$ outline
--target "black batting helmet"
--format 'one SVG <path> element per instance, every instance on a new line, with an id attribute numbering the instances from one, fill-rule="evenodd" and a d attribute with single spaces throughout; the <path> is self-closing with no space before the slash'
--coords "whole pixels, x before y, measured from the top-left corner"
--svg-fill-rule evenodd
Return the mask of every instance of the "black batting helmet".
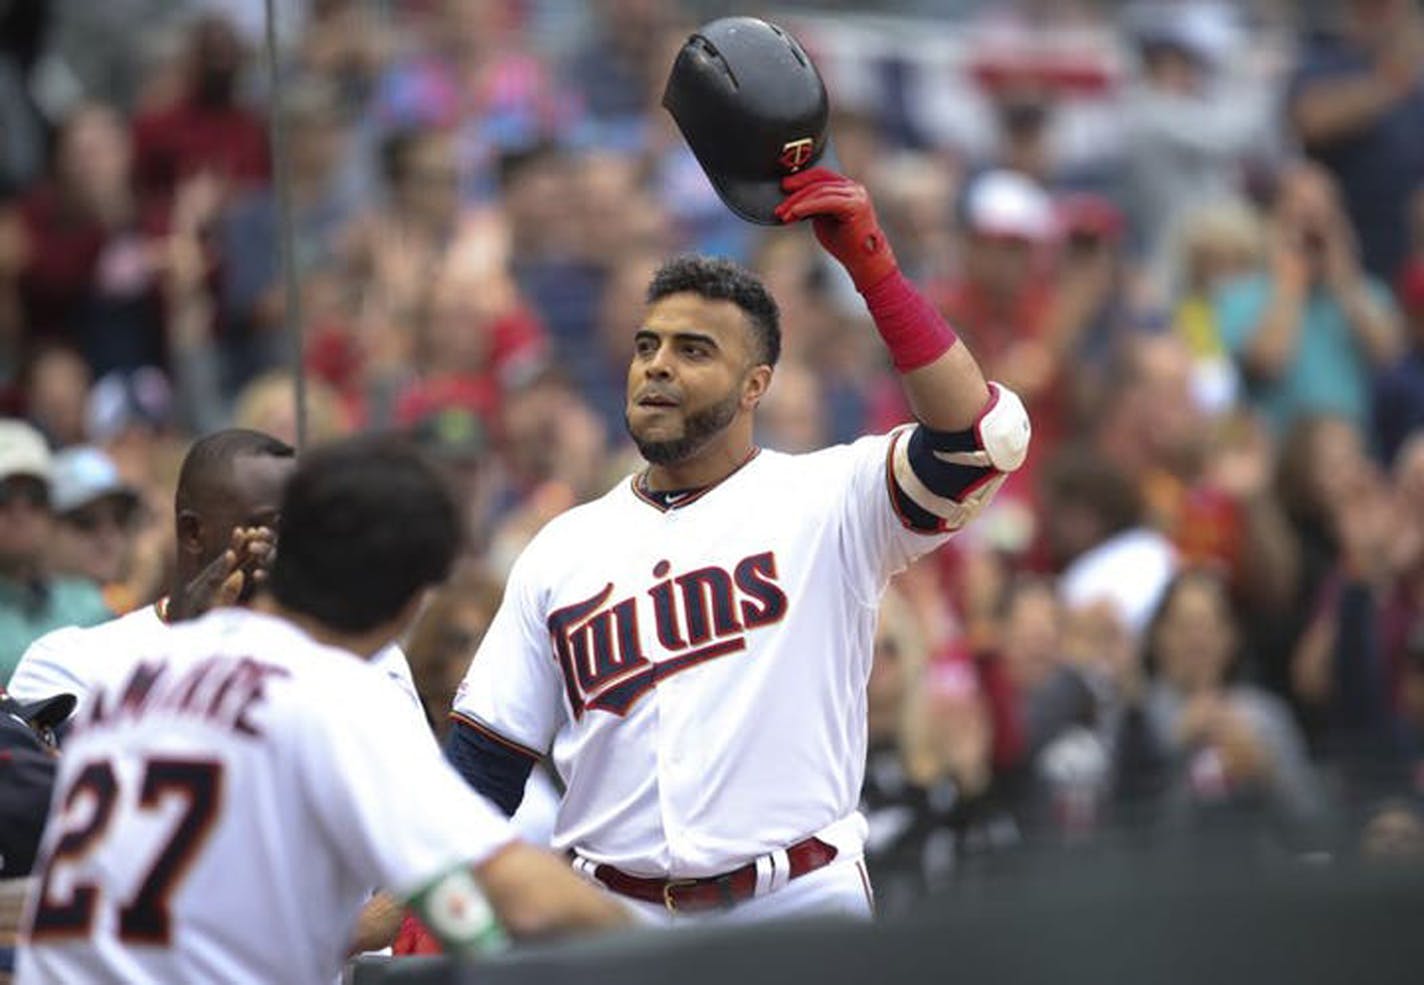
<path id="1" fill-rule="evenodd" d="M 827 94 L 816 67 L 797 41 L 781 28 L 756 18 L 736 17 L 712 21 L 692 35 L 677 54 L 661 103 L 669 110 L 706 174 L 729 209 L 746 220 L 767 225 L 779 224 L 772 211 L 782 202 L 781 178 L 815 164 L 825 150 L 829 110 Z"/>

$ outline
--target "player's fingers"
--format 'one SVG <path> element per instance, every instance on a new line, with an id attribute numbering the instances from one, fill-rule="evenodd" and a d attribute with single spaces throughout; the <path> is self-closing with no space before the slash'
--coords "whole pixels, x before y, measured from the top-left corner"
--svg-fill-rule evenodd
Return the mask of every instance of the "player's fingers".
<path id="1" fill-rule="evenodd" d="M 849 215 L 857 205 L 857 197 L 852 189 L 821 185 L 804 189 L 791 195 L 776 208 L 775 214 L 784 221 L 788 222 L 818 215 Z"/>
<path id="2" fill-rule="evenodd" d="M 786 222 L 796 221 L 816 213 L 819 206 L 824 201 L 819 188 L 810 188 L 794 193 L 788 197 L 774 210 L 774 214 Z"/>
<path id="3" fill-rule="evenodd" d="M 239 570 L 233 572 L 222 582 L 214 595 L 213 606 L 231 606 L 236 604 L 241 595 L 245 581 L 245 573 Z"/>
<path id="4" fill-rule="evenodd" d="M 200 580 L 212 583 L 219 583 L 231 573 L 238 565 L 240 547 L 227 549 L 205 568 L 199 576 Z"/>
<path id="5" fill-rule="evenodd" d="M 782 181 L 782 188 L 786 191 L 791 192 L 816 184 L 828 182 L 848 182 L 849 179 L 826 167 L 815 167 L 785 177 Z"/>

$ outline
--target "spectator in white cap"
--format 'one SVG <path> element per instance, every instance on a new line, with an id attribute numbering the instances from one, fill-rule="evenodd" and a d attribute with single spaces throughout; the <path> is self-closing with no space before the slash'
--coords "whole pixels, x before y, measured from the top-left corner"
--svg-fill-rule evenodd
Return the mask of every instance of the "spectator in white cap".
<path id="1" fill-rule="evenodd" d="M 49 553 L 50 570 L 56 574 L 73 576 L 91 581 L 108 597 L 110 588 L 120 584 L 132 561 L 140 500 L 136 491 L 122 480 L 114 462 L 106 453 L 92 446 L 80 446 L 59 451 L 54 457 L 51 488 L 55 525 Z"/>
<path id="2" fill-rule="evenodd" d="M 0 686 L 4 685 L 30 641 L 58 627 L 74 625 L 92 625 L 111 617 L 99 591 L 90 581 L 52 575 L 46 568 L 45 553 L 53 531 L 51 496 L 53 465 L 51 454 L 39 432 L 26 422 L 10 419 L 0 420 Z"/>
<path id="3" fill-rule="evenodd" d="M 1062 419 L 1056 317 L 1058 291 L 1053 272 L 1053 248 L 1059 233 L 1053 200 L 1036 181 L 1015 171 L 995 170 L 981 173 L 967 187 L 959 209 L 962 225 L 962 271 L 939 297 L 942 312 L 994 380 L 1002 380 L 1023 397 L 1035 425 L 1035 439 L 1024 477 L 1012 476 L 1006 489 L 1009 498 L 1018 498 L 1017 490 L 1029 488 L 1038 451 L 1056 443 L 1055 422 Z"/>

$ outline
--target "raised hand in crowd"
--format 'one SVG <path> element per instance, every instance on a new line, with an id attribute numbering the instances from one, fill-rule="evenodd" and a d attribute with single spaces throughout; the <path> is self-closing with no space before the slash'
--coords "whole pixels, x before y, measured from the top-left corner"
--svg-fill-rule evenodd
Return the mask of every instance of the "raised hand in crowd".
<path id="1" fill-rule="evenodd" d="M 1228 696 L 1216 691 L 1209 691 L 1192 697 L 1178 722 L 1177 739 L 1183 746 L 1205 752 L 1210 756 L 1209 763 L 1220 768 L 1222 776 L 1229 787 L 1237 788 L 1269 780 L 1274 767 L 1269 747 L 1262 741 L 1244 711 Z"/>

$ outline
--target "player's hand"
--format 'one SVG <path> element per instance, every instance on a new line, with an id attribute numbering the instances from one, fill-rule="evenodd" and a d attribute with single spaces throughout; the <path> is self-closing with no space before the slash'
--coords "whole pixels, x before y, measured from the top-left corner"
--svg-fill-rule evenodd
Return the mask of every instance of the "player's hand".
<path id="1" fill-rule="evenodd" d="M 227 549 L 199 573 L 181 592 L 181 596 L 170 600 L 169 613 L 175 619 L 193 618 L 217 607 L 237 605 L 249 600 L 265 579 L 275 554 L 275 534 L 268 527 L 234 529 Z"/>
<path id="2" fill-rule="evenodd" d="M 776 216 L 786 223 L 811 218 L 814 233 L 821 245 L 843 265 L 859 290 L 863 292 L 884 280 L 898 269 L 894 255 L 879 224 L 867 191 L 862 185 L 826 168 L 817 167 L 785 177 L 781 185 L 789 195 L 775 210 Z"/>

